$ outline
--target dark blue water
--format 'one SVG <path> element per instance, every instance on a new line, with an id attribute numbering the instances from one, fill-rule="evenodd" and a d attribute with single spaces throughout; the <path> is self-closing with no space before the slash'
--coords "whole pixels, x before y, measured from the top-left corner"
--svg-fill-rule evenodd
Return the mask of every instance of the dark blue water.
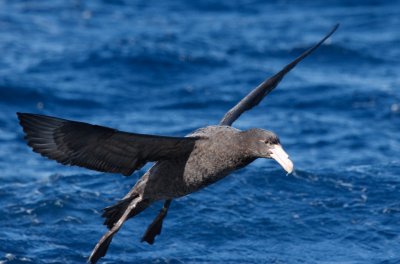
<path id="1" fill-rule="evenodd" d="M 144 170 L 127 177 L 62 166 L 37 155 L 26 146 L 14 112 L 34 112 L 105 125 L 133 132 L 181 136 L 199 127 L 217 123 L 227 110 L 253 88 L 322 37 L 337 22 L 342 23 L 338 32 L 314 54 L 299 65 L 259 107 L 243 115 L 235 126 L 241 129 L 259 127 L 276 131 L 295 164 L 296 172 L 288 177 L 273 160 L 259 160 L 210 187 L 175 201 L 165 222 L 163 232 L 152 247 L 138 241 L 162 204 L 157 204 L 127 223 L 114 239 L 104 263 L 396 263 L 400 263 L 400 3 L 396 1 L 244 1 L 85 1 L 73 0 L 11 1 L 1 0 L 0 8 L 0 263 L 84 263 L 97 241 L 106 230 L 100 217 L 101 209 L 112 204 L 125 195 Z"/>

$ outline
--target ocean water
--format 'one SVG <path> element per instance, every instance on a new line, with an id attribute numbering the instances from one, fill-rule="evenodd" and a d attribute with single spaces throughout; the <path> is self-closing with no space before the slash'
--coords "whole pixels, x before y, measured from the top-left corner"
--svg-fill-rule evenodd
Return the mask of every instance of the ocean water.
<path id="1" fill-rule="evenodd" d="M 259 127 L 277 132 L 296 167 L 295 174 L 287 175 L 273 160 L 260 160 L 201 191 L 173 201 L 161 235 L 152 246 L 140 242 L 141 236 L 162 205 L 158 203 L 125 224 L 116 237 L 102 263 L 379 263 L 400 263 L 400 1 L 359 1 L 336 0 L 322 1 L 209 1 L 147 1 L 105 0 L 101 1 L 57 0 L 23 1 L 0 0 L 0 263 L 85 263 L 92 249 L 106 229 L 102 224 L 101 209 L 114 203 L 125 195 L 146 169 L 141 170 L 130 177 L 96 172 L 74 167 L 66 167 L 37 155 L 26 146 L 14 112 L 34 112 L 103 125 L 134 132 L 176 136 L 182 136 L 197 128 L 218 123 L 224 113 L 249 91 L 317 41 L 338 21 L 342 24 L 331 39 L 292 71 L 279 86 L 256 108 L 244 114 L 234 125 L 241 129 Z"/>

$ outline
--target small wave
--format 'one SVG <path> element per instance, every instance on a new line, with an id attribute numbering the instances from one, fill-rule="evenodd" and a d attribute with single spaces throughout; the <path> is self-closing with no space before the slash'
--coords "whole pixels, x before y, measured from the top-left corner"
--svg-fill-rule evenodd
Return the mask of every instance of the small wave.
<path id="1" fill-rule="evenodd" d="M 160 45 L 159 47 L 155 47 L 151 44 L 137 40 L 127 40 L 121 39 L 113 42 L 104 44 L 91 51 L 86 54 L 82 54 L 78 62 L 74 62 L 73 66 L 77 68 L 103 67 L 110 67 L 110 65 L 120 65 L 129 69 L 144 71 L 145 70 L 158 71 L 167 68 L 182 71 L 193 70 L 187 67 L 196 67 L 197 71 L 201 67 L 212 67 L 224 65 L 227 62 L 223 55 L 213 52 L 207 52 L 202 49 L 196 50 L 196 45 L 188 45 L 188 50 L 185 49 L 185 46 L 177 46 L 174 44 Z"/>
<path id="2" fill-rule="evenodd" d="M 54 108 L 57 106 L 61 105 L 65 107 L 78 108 L 98 108 L 102 106 L 102 103 L 97 101 L 93 99 L 89 99 L 83 95 L 81 96 L 73 96 L 76 98 L 68 98 L 60 93 L 54 92 L 50 89 L 35 88 L 27 86 L 19 86 L 3 84 L 4 85 L 0 86 L 1 94 L 0 104 L 13 107 L 20 110 L 17 111 L 26 111 L 23 109 L 30 109 L 35 108 L 39 111 L 48 108 Z"/>
<path id="3" fill-rule="evenodd" d="M 315 59 L 313 59 L 321 64 L 321 60 L 335 62 L 339 61 L 341 62 L 346 61 L 347 64 L 358 64 L 362 62 L 366 62 L 376 64 L 382 64 L 388 61 L 384 60 L 386 59 L 376 57 L 368 52 L 368 50 L 357 50 L 353 48 L 347 46 L 346 47 L 344 43 L 337 42 L 333 43 L 322 45 L 314 55 Z M 283 53 L 278 52 L 277 55 L 283 55 L 287 54 L 291 56 L 296 56 L 296 54 L 300 54 L 306 50 L 309 46 L 303 46 L 301 47 L 296 47 L 289 50 L 283 50 Z"/>

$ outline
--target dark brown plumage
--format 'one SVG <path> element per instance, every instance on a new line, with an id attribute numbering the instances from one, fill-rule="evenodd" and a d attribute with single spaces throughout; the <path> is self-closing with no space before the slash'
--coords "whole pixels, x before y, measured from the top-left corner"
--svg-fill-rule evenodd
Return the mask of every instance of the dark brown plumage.
<path id="1" fill-rule="evenodd" d="M 103 172 L 120 173 L 126 176 L 130 175 L 136 170 L 141 168 L 146 163 L 150 161 L 156 161 L 176 158 L 190 153 L 197 138 L 180 137 L 170 137 L 149 135 L 123 132 L 111 128 L 42 115 L 23 113 L 17 113 L 20 123 L 26 134 L 25 138 L 34 151 L 50 159 L 52 159 L 65 165 L 75 165 Z"/>
<path id="2" fill-rule="evenodd" d="M 293 169 L 293 165 L 288 156 L 281 147 L 279 139 L 274 133 L 260 129 L 251 129 L 243 132 L 230 126 L 241 114 L 259 104 L 262 99 L 277 86 L 284 76 L 302 60 L 316 49 L 330 36 L 334 33 L 338 26 L 337 24 L 320 42 L 305 52 L 275 75 L 261 84 L 224 115 L 219 125 L 201 128 L 184 137 L 167 137 L 123 132 L 110 128 L 36 114 L 17 113 L 25 134 L 25 139 L 35 152 L 66 165 L 75 165 L 103 172 L 121 173 L 128 176 L 148 162 L 156 163 L 140 178 L 128 194 L 118 203 L 104 209 L 105 224 L 109 230 L 98 242 L 89 259 L 90 263 L 95 263 L 105 255 L 113 237 L 125 221 L 141 212 L 154 202 L 161 200 L 165 201 L 163 208 L 144 234 L 142 240 L 152 244 L 156 235 L 161 233 L 163 219 L 167 214 L 172 199 L 183 196 L 201 189 L 221 179 L 230 173 L 247 165 L 258 158 L 274 158 L 289 174 Z"/>

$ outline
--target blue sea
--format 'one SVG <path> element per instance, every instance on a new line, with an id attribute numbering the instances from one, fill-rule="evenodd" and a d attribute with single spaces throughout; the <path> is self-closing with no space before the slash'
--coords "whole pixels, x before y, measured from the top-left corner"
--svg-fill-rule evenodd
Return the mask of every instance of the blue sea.
<path id="1" fill-rule="evenodd" d="M 173 201 L 161 235 L 152 246 L 139 241 L 163 203 L 153 204 L 149 209 L 126 223 L 114 239 L 102 263 L 276 263 L 334 264 L 372 263 L 389 264 L 400 263 L 400 1 L 370 0 L 286 1 L 220 1 L 202 0 L 198 1 L 58 0 L 23 1 L 0 0 L 0 263 L 85 263 L 91 251 L 106 229 L 100 216 L 102 208 L 113 204 L 126 194 L 149 165 L 130 177 L 91 171 L 81 168 L 63 166 L 32 152 L 25 142 L 15 112 L 39 113 L 112 127 L 126 131 L 161 135 L 182 136 L 200 127 L 217 124 L 224 114 L 247 93 L 323 37 L 339 21 L 341 27 L 323 46 L 297 66 L 259 106 L 241 116 L 234 126 L 240 129 L 259 127 L 276 132 L 295 165 L 295 173 L 288 176 L 274 160 L 258 160 L 204 190 Z"/>

